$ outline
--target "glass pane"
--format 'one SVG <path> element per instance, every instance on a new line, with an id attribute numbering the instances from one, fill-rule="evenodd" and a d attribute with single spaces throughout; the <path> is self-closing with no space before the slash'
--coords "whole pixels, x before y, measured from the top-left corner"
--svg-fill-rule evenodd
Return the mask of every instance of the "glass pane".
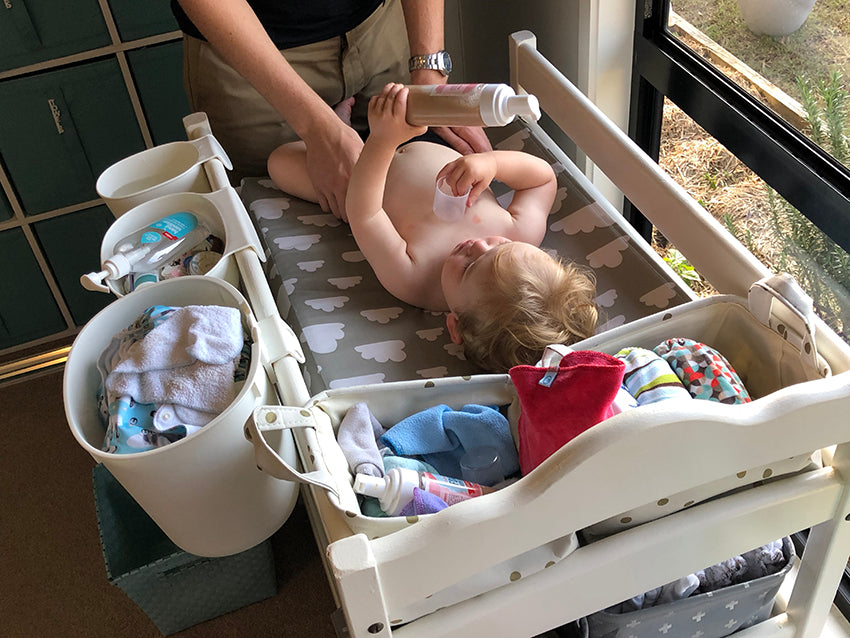
<path id="1" fill-rule="evenodd" d="M 834 330 L 849 342 L 847 333 L 850 328 L 850 255 L 835 244 L 770 188 L 730 152 L 670 101 L 665 100 L 659 164 L 739 241 L 772 271 L 790 273 L 814 300 L 816 313 Z M 713 294 L 711 287 L 699 279 L 684 259 L 656 232 L 654 243 L 661 256 L 701 295 Z"/>
<path id="2" fill-rule="evenodd" d="M 722 72 L 846 165 L 850 157 L 850 96 L 850 15 L 846 0 L 719 0 L 672 0 L 669 31 Z"/>

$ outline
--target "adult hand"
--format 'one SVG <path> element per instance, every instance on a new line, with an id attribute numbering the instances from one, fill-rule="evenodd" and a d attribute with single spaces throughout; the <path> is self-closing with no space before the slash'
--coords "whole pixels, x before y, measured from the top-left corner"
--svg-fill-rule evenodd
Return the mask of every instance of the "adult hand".
<path id="1" fill-rule="evenodd" d="M 489 140 L 482 127 L 432 127 L 432 130 L 447 142 L 453 148 L 463 155 L 474 153 L 486 152 L 493 150 Z"/>
<path id="2" fill-rule="evenodd" d="M 318 194 L 318 202 L 324 212 L 332 212 L 337 217 L 347 222 L 348 218 L 345 206 L 346 193 L 351 173 L 363 147 L 363 142 L 354 129 L 337 119 L 335 123 L 330 121 L 327 126 L 319 127 L 319 132 L 304 140 L 306 145 L 307 172 Z"/>

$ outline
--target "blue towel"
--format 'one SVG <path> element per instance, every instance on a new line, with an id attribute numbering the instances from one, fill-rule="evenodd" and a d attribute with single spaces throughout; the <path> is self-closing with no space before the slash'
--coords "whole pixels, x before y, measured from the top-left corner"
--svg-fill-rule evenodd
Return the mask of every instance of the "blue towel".
<path id="1" fill-rule="evenodd" d="M 505 475 L 510 475 L 519 470 L 519 461 L 516 448 L 511 437 L 508 421 L 497 409 L 481 405 L 467 404 L 460 410 L 453 410 L 445 405 L 438 405 L 410 416 L 398 423 L 387 431 L 379 440 L 396 454 L 404 456 L 418 456 L 435 467 L 440 474 L 457 478 L 462 476 L 459 460 L 467 449 L 479 446 L 492 446 L 498 450 Z"/>

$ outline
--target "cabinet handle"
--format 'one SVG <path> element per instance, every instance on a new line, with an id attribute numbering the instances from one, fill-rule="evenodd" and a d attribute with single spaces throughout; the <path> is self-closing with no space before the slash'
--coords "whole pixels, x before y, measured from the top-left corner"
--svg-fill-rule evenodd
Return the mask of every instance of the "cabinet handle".
<path id="1" fill-rule="evenodd" d="M 42 93 L 45 107 L 50 111 L 52 123 L 56 135 L 59 135 L 61 139 L 71 163 L 81 180 L 92 183 L 95 179 L 93 170 L 75 126 L 71 111 L 67 104 L 64 94 L 60 86 L 56 85 Z"/>

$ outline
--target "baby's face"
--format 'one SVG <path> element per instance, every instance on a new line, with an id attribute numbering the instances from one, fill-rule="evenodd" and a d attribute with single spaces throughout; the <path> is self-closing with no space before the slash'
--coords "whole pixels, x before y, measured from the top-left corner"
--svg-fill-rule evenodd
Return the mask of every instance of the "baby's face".
<path id="1" fill-rule="evenodd" d="M 503 251 L 511 251 L 518 262 L 543 251 L 530 244 L 514 241 L 498 236 L 466 240 L 456 245 L 443 264 L 441 282 L 444 295 L 450 310 L 457 313 L 475 303 L 479 292 L 489 285 L 493 270 L 493 261 L 497 255 Z"/>

